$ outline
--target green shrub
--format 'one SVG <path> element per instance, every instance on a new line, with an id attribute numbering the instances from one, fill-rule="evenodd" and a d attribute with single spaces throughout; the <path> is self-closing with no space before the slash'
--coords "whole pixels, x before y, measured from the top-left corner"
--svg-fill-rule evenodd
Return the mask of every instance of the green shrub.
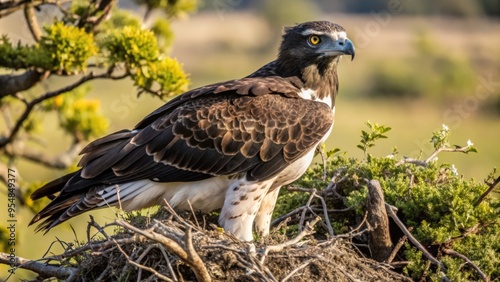
<path id="1" fill-rule="evenodd" d="M 361 218 L 366 211 L 367 182 L 372 179 L 378 180 L 383 188 L 386 202 L 399 208 L 398 215 L 405 225 L 412 228 L 412 234 L 437 257 L 441 260 L 448 269 L 447 276 L 453 281 L 480 280 L 478 274 L 470 267 L 466 267 L 463 260 L 443 253 L 443 249 L 451 249 L 469 258 L 485 273 L 491 278 L 500 277 L 500 240 L 498 235 L 500 230 L 500 199 L 489 196 L 478 205 L 477 201 L 488 188 L 487 184 L 470 179 L 463 179 L 458 173 L 454 165 L 437 163 L 435 158 L 424 160 L 413 160 L 398 157 L 397 150 L 385 157 L 376 157 L 366 152 L 377 140 L 383 138 L 390 128 L 375 124 L 367 123 L 370 131 L 362 131 L 360 148 L 366 153 L 363 160 L 346 157 L 346 153 L 330 155 L 326 162 L 327 180 L 323 180 L 324 168 L 322 164 L 311 167 L 305 175 L 293 185 L 320 190 L 318 194 L 325 198 L 329 209 L 350 209 L 341 213 L 331 213 L 329 220 L 343 224 L 332 224 L 336 234 L 345 232 L 358 225 Z M 441 277 L 436 268 L 428 268 L 428 262 L 419 251 L 408 244 L 400 254 L 400 260 L 409 261 L 409 265 L 404 269 L 404 273 L 418 280 L 425 274 L 427 278 L 433 280 Z M 465 153 L 476 151 L 470 140 L 464 147 L 453 147 L 448 144 L 449 129 L 443 125 L 443 129 L 434 132 L 431 141 L 437 151 L 453 151 Z M 308 197 L 307 193 L 290 193 L 285 190 L 280 194 L 275 214 L 285 214 L 304 204 Z M 335 184 L 335 194 L 324 190 L 329 185 Z M 496 170 L 488 176 L 488 183 L 492 182 L 496 173 Z M 323 228 L 318 226 L 318 234 L 326 233 Z M 394 235 L 399 233 L 394 230 L 390 230 Z M 359 240 L 367 240 L 360 236 Z"/>

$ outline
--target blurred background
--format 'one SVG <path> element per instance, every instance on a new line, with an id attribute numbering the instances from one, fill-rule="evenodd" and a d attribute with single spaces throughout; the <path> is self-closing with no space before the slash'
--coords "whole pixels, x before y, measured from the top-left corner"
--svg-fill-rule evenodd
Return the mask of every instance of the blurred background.
<path id="1" fill-rule="evenodd" d="M 453 163 L 464 177 L 482 180 L 500 161 L 500 2 L 496 0 L 471 1 L 467 0 L 416 1 L 406 0 L 342 1 L 320 0 L 313 1 L 297 0 L 283 1 L 207 0 L 198 3 L 198 12 L 175 20 L 172 24 L 174 39 L 170 54 L 184 64 L 184 70 L 190 74 L 190 88 L 245 76 L 275 58 L 283 27 L 310 20 L 329 20 L 342 25 L 357 48 L 354 62 L 346 58 L 339 66 L 340 92 L 337 102 L 335 127 L 326 147 L 328 149 L 339 148 L 351 157 L 363 157 L 363 152 L 357 148 L 365 120 L 392 127 L 387 139 L 381 141 L 369 152 L 377 156 L 390 155 L 396 146 L 400 156 L 427 158 L 433 151 L 430 134 L 446 124 L 451 131 L 450 143 L 465 146 L 470 139 L 478 150 L 477 154 L 440 154 L 438 162 Z M 165 102 L 147 95 L 138 96 L 131 81 L 96 81 L 91 83 L 90 96 L 100 100 L 102 112 L 110 119 L 109 132 L 132 127 L 143 117 Z M 40 257 L 55 238 L 70 241 L 85 240 L 87 215 L 83 215 L 71 221 L 80 237 L 76 237 L 68 225 L 59 227 L 44 236 L 23 225 L 19 232 L 19 256 L 34 258 Z M 44 118 L 44 130 L 39 135 L 47 141 L 47 151 L 57 153 L 66 150 L 71 139 L 57 130 L 57 116 L 48 116 Z M 17 166 L 25 181 L 41 183 L 60 176 L 63 172 L 24 161 Z M 0 33 L 21 40 L 30 37 L 21 15 L 15 14 L 0 20 Z M 133 1 L 120 0 L 119 6 L 143 15 L 145 11 L 134 5 Z M 112 221 L 115 215 L 111 210 L 97 212 L 102 222 Z M 40 86 L 49 90 L 65 83 L 51 78 Z M 20 225 L 29 221 L 33 214 L 21 210 L 19 216 Z M 53 253 L 60 253 L 61 247 L 55 242 Z M 149 21 L 162 15 L 153 13 Z M 19 272 L 19 277 L 29 277 L 27 273 Z M 2 192 L 0 199 L 5 203 L 5 196 Z"/>

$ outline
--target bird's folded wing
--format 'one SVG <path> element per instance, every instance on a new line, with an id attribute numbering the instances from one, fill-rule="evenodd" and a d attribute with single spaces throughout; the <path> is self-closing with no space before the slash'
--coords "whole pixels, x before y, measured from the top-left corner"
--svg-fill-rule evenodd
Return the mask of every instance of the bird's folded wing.
<path id="1" fill-rule="evenodd" d="M 149 179 L 160 182 L 191 181 L 199 180 L 215 175 L 229 175 L 245 172 L 249 180 L 263 180 L 274 176 L 291 163 L 311 150 L 323 137 L 331 127 L 333 120 L 331 110 L 326 104 L 293 97 L 291 93 L 275 94 L 287 87 L 259 82 L 252 85 L 246 81 L 242 83 L 234 82 L 212 88 L 209 94 L 201 95 L 193 95 L 188 99 L 180 97 L 175 107 L 164 107 L 147 117 L 149 124 L 141 123 L 133 131 L 121 131 L 96 140 L 83 150 L 84 155 L 80 163 L 83 167 L 79 175 L 70 180 L 62 192 L 69 192 L 87 189 L 90 185 L 105 184 L 116 184 L 144 179 Z M 287 90 L 291 91 L 293 87 L 289 86 Z"/>

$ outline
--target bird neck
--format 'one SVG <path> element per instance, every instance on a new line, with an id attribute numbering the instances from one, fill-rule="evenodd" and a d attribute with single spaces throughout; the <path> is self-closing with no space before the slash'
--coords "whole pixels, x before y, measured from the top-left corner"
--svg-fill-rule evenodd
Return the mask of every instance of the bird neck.
<path id="1" fill-rule="evenodd" d="M 285 64 L 276 61 L 276 73 L 281 76 L 286 77 L 296 77 L 302 81 L 303 85 L 300 86 L 303 89 L 315 91 L 316 99 L 321 100 L 325 100 L 330 96 L 333 108 L 338 89 L 338 84 L 337 67 L 340 57 L 333 57 L 335 58 L 328 59 L 324 58 L 316 63 L 305 65 L 285 63 Z"/>

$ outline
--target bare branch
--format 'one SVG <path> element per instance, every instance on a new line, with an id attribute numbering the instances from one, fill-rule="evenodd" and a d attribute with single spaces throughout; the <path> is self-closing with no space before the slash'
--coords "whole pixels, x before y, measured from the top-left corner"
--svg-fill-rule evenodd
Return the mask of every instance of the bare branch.
<path id="1" fill-rule="evenodd" d="M 488 276 L 483 272 L 481 270 L 477 265 L 472 262 L 469 258 L 464 255 L 457 252 L 451 249 L 443 248 L 442 250 L 445 254 L 462 259 L 463 260 L 473 268 L 481 277 L 484 281 L 489 282 L 490 280 Z"/>
<path id="2" fill-rule="evenodd" d="M 400 238 L 398 242 L 393 249 L 391 253 L 387 259 L 386 262 L 389 264 L 391 264 L 395 257 L 398 252 L 407 240 L 407 236 L 406 235 L 402 235 L 404 236 Z M 412 228 L 411 227 L 407 229 L 410 231 L 411 231 Z"/>
<path id="3" fill-rule="evenodd" d="M 49 4 L 56 5 L 61 3 L 62 2 L 68 2 L 68 0 L 64 1 L 60 0 L 12 0 L 8 1 L 0 1 L 0 18 L 7 16 L 19 10 L 23 9 L 23 8 L 26 4 L 30 4 L 34 7 L 41 6 L 39 5 Z"/>
<path id="4" fill-rule="evenodd" d="M 32 100 L 32 101 L 27 104 L 26 108 L 23 113 L 19 118 L 8 136 L 9 137 L 0 137 L 0 149 L 5 147 L 8 144 L 13 141 L 16 136 L 21 128 L 23 124 L 28 118 L 31 113 L 37 105 L 48 99 L 55 97 L 59 95 L 70 91 L 85 83 L 90 80 L 106 78 L 115 79 L 119 79 L 126 78 L 127 74 L 115 77 L 111 75 L 109 69 L 107 72 L 97 75 L 92 72 L 84 76 L 79 80 L 74 83 L 54 91 L 48 92 L 41 96 Z"/>
<path id="5" fill-rule="evenodd" d="M 308 266 L 313 260 L 314 259 L 309 259 L 311 260 L 308 260 L 304 263 L 298 267 L 293 270 L 281 280 L 281 282 L 285 282 L 289 280 L 291 278 L 299 271 Z"/>
<path id="6" fill-rule="evenodd" d="M 0 255 L 0 264 L 10 265 L 16 267 L 24 269 L 30 270 L 43 276 L 44 277 L 55 277 L 60 279 L 73 280 L 78 273 L 76 268 L 59 265 L 53 265 L 42 263 L 17 256 L 11 259 L 8 254 L 2 252 Z"/>
<path id="7" fill-rule="evenodd" d="M 34 70 L 28 70 L 22 74 L 18 75 L 0 75 L 0 85 L 3 85 L 0 88 L 0 99 L 4 97 L 9 95 L 13 95 L 19 92 L 29 89 L 39 82 L 47 77 L 48 73 L 41 73 Z"/>
<path id="8" fill-rule="evenodd" d="M 24 15 L 30 31 L 32 33 L 33 37 L 37 42 L 41 40 L 42 35 L 40 27 L 34 11 L 33 5 L 31 4 L 26 4 L 24 8 Z"/>
<path id="9" fill-rule="evenodd" d="M 408 163 L 420 166 L 427 167 L 428 165 L 429 164 L 425 161 L 420 160 L 406 157 L 402 157 L 404 158 L 400 160 L 400 161 L 396 163 L 396 166 L 399 166 L 403 164 Z"/>
<path id="10" fill-rule="evenodd" d="M 282 222 L 288 218 L 289 218 L 302 212 L 302 211 L 307 208 L 305 206 L 301 206 L 288 213 L 277 218 L 271 223 L 271 227 L 273 227 L 277 225 Z"/>
<path id="11" fill-rule="evenodd" d="M 433 160 L 440 152 L 457 152 L 468 153 L 470 149 L 469 145 L 464 147 L 452 148 L 445 147 L 441 147 L 435 150 L 425 161 L 427 164 Z"/>
<path id="12" fill-rule="evenodd" d="M 494 190 L 494 189 L 500 182 L 500 176 L 499 176 L 491 183 L 487 183 L 489 187 L 478 199 L 474 205 L 476 207 L 487 197 L 489 193 Z"/>
<path id="13" fill-rule="evenodd" d="M 313 227 L 322 219 L 320 217 L 316 217 L 310 224 L 308 223 L 306 224 L 306 228 L 300 232 L 297 236 L 290 240 L 277 245 L 266 246 L 263 251 L 263 254 L 260 261 L 263 264 L 268 253 L 271 252 L 278 252 L 282 250 L 287 247 L 292 246 L 296 244 L 306 236 L 314 233 Z"/>
<path id="14" fill-rule="evenodd" d="M 418 248 L 427 259 L 433 264 L 439 267 L 443 273 L 443 280 L 449 281 L 445 274 L 447 270 L 445 266 L 438 260 L 430 254 L 427 250 L 410 232 L 406 227 L 403 222 L 399 219 L 394 210 L 398 209 L 386 203 L 385 205 L 387 213 L 395 222 L 401 230 L 413 244 L 414 246 Z"/>
<path id="15" fill-rule="evenodd" d="M 45 166 L 54 168 L 59 169 L 65 169 L 72 165 L 76 157 L 77 157 L 83 146 L 82 142 L 77 142 L 73 143 L 69 149 L 64 153 L 59 155 L 53 156 L 46 155 L 41 152 L 25 146 L 7 146 L 5 151 L 8 156 L 24 158 L 33 162 L 41 164 Z"/>
<path id="16" fill-rule="evenodd" d="M 369 237 L 369 244 L 371 249 L 373 249 L 373 258 L 378 261 L 381 262 L 385 260 L 390 256 L 393 246 L 390 235 L 389 222 L 386 211 L 383 190 L 378 180 L 370 180 L 368 184 L 367 211 L 367 220 L 373 228 L 373 229 Z"/>
<path id="17" fill-rule="evenodd" d="M 184 241 L 185 246 L 178 245 L 178 242 L 159 233 L 157 233 L 151 230 L 142 230 L 126 222 L 119 220 L 115 221 L 116 224 L 161 244 L 190 266 L 194 272 L 199 282 L 200 281 L 211 281 L 211 278 L 203 262 L 192 246 L 191 228 L 188 227 L 184 236 L 185 242 Z"/>
<path id="18" fill-rule="evenodd" d="M 141 269 L 143 269 L 152 273 L 159 278 L 165 281 L 174 281 L 169 278 L 156 271 L 156 270 L 150 267 L 145 266 L 137 262 L 133 261 L 121 247 L 120 244 L 113 239 L 113 242 L 115 242 L 116 246 L 119 250 L 124 256 L 127 259 L 128 263 L 133 265 Z"/>

